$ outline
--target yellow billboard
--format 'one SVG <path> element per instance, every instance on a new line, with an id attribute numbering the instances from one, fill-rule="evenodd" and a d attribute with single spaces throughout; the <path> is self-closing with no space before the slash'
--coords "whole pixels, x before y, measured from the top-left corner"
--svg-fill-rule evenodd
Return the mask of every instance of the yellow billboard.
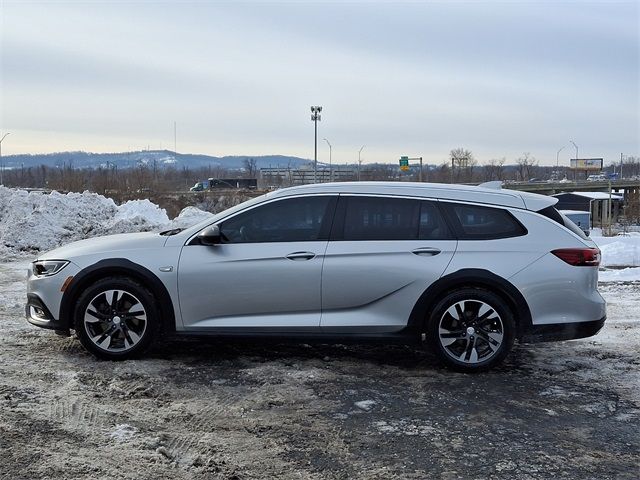
<path id="1" fill-rule="evenodd" d="M 589 159 L 570 159 L 570 168 L 574 170 L 585 171 L 601 171 L 603 167 L 603 158 L 591 158 Z"/>

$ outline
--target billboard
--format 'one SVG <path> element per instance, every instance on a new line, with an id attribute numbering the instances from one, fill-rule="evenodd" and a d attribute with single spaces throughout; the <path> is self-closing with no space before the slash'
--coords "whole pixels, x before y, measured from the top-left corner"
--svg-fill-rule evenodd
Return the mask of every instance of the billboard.
<path id="1" fill-rule="evenodd" d="M 601 171 L 603 167 L 603 158 L 590 158 L 588 159 L 570 159 L 570 168 L 574 170 L 585 171 Z"/>

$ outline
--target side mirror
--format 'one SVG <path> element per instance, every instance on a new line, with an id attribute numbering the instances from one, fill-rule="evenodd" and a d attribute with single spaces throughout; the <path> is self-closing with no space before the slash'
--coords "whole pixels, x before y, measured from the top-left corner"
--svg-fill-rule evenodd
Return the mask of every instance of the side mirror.
<path id="1" fill-rule="evenodd" d="M 208 246 L 213 246 L 221 243 L 221 236 L 220 229 L 218 225 L 213 225 L 206 228 L 198 234 L 198 238 L 200 242 L 200 244 Z"/>

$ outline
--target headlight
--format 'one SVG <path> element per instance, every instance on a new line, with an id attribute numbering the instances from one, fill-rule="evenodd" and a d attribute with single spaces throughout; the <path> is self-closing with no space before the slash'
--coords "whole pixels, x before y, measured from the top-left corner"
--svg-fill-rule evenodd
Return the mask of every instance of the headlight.
<path id="1" fill-rule="evenodd" d="M 37 261 L 33 263 L 33 271 L 36 276 L 41 277 L 46 277 L 54 275 L 61 271 L 65 267 L 69 264 L 69 261 L 63 260 L 47 260 L 45 261 Z"/>

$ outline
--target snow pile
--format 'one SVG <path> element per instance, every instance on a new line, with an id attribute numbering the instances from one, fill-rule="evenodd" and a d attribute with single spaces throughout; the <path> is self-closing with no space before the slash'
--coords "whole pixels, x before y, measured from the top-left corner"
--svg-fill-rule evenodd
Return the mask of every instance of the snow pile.
<path id="1" fill-rule="evenodd" d="M 205 211 L 195 207 L 190 206 L 183 209 L 178 216 L 171 223 L 171 228 L 186 228 L 208 219 L 214 216 L 212 213 Z"/>
<path id="2" fill-rule="evenodd" d="M 175 220 L 170 221 L 165 210 L 146 199 L 129 201 L 119 206 L 111 199 L 91 192 L 62 194 L 55 192 L 48 194 L 7 188 L 0 185 L 0 257 L 6 257 L 24 252 L 29 253 L 43 252 L 64 244 L 89 237 L 119 233 L 159 230 L 178 227 L 183 228 L 194 224 L 212 215 L 194 207 L 186 207 Z"/>
<path id="3" fill-rule="evenodd" d="M 135 231 L 148 231 L 169 223 L 169 219 L 165 209 L 162 209 L 147 199 L 142 200 L 134 200 L 128 201 L 117 207 L 118 210 L 108 226 L 111 233 L 125 233 Z"/>
<path id="4" fill-rule="evenodd" d="M 106 233 L 103 226 L 116 215 L 118 208 L 112 200 L 99 195 L 86 192 L 82 193 L 70 193 L 65 195 L 55 192 L 44 194 L 0 187 L 0 247 L 10 252 L 31 251 L 46 251 L 64 243 Z"/>

